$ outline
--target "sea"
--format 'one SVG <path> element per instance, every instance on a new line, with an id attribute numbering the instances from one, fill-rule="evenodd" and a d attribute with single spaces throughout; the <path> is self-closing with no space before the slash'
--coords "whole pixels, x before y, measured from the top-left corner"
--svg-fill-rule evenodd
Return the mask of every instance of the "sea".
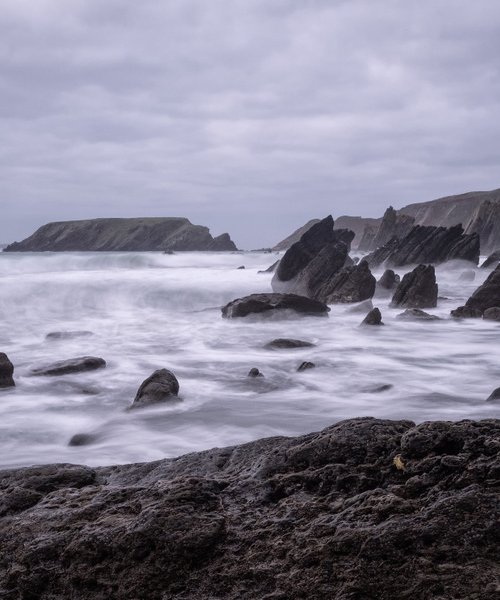
<path id="1" fill-rule="evenodd" d="M 233 299 L 257 292 L 270 292 L 272 273 L 260 273 L 280 257 L 268 252 L 210 253 L 83 253 L 0 253 L 0 351 L 7 354 L 15 366 L 16 387 L 0 391 L 0 467 L 5 468 L 58 462 L 103 465 L 149 461 L 212 448 L 244 443 L 266 436 L 290 436 L 318 430 L 345 419 L 364 416 L 415 421 L 500 418 L 500 403 L 486 401 L 492 390 L 500 386 L 500 322 L 449 319 L 450 310 L 463 304 L 489 273 L 460 262 L 436 267 L 440 298 L 437 308 L 429 311 L 443 319 L 426 323 L 398 320 L 401 309 L 390 308 L 390 295 L 378 292 L 372 302 L 382 310 L 384 327 L 360 327 L 364 314 L 352 312 L 353 305 L 333 305 L 327 318 L 298 316 L 292 312 L 265 318 L 222 319 L 220 307 Z M 158 368 L 173 370 L 180 383 L 179 401 L 128 412 L 140 383 Z M 105 358 L 106 369 L 57 377 L 33 375 L 32 369 L 58 361 L 87 355 Z M 265 347 L 274 338 L 294 338 L 314 343 L 313 347 L 276 351 Z M 85 330 L 86 336 L 61 339 L 46 338 L 49 333 Z M 88 434 L 92 443 L 79 446 L 68 445 L 73 435 Z M 461 274 L 474 269 L 475 281 L 461 281 Z M 316 364 L 312 370 L 296 371 L 304 360 Z M 265 377 L 249 378 L 248 371 L 255 366 Z M 401 276 L 410 268 L 397 270 Z"/>

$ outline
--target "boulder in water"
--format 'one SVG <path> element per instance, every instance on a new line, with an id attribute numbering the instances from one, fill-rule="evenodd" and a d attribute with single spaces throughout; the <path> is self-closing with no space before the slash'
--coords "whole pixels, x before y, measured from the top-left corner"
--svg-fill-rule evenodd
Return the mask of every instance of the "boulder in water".
<path id="1" fill-rule="evenodd" d="M 377 307 L 375 307 L 367 314 L 365 318 L 362 322 L 361 324 L 364 325 L 383 325 L 381 312 L 380 311 Z"/>
<path id="2" fill-rule="evenodd" d="M 260 371 L 258 368 L 254 367 L 255 368 L 251 368 L 248 374 L 248 377 L 254 378 L 259 377 L 264 377 L 263 373 L 261 372 Z"/>
<path id="3" fill-rule="evenodd" d="M 317 366 L 313 363 L 308 361 L 303 361 L 297 369 L 298 372 L 301 372 L 315 368 Z"/>
<path id="4" fill-rule="evenodd" d="M 179 384 L 177 378 L 170 370 L 164 369 L 157 370 L 142 383 L 138 390 L 130 409 L 134 409 L 174 400 L 178 400 Z"/>
<path id="5" fill-rule="evenodd" d="M 49 332 L 46 336 L 46 340 L 62 340 L 73 339 L 81 337 L 85 337 L 92 336 L 94 332 L 83 330 L 81 331 L 59 331 Z"/>
<path id="6" fill-rule="evenodd" d="M 465 306 L 461 306 L 451 311 L 450 314 L 453 318 L 459 319 L 474 318 L 481 318 L 483 314 L 481 310 Z"/>
<path id="7" fill-rule="evenodd" d="M 435 268 L 431 265 L 419 265 L 412 271 L 404 275 L 403 279 L 398 285 L 392 299 L 391 306 L 396 307 L 421 308 L 431 308 L 437 305 L 438 288 L 435 275 Z"/>
<path id="8" fill-rule="evenodd" d="M 103 368 L 106 366 L 106 362 L 103 358 L 90 356 L 84 356 L 71 359 L 58 361 L 51 364 L 31 369 L 32 375 L 43 376 L 60 376 L 69 374 L 89 371 Z"/>
<path id="9" fill-rule="evenodd" d="M 403 320 L 416 321 L 433 321 L 442 320 L 441 318 L 435 315 L 430 314 L 420 309 L 416 308 L 411 308 L 406 310 L 402 313 L 398 314 L 396 318 Z"/>
<path id="10" fill-rule="evenodd" d="M 385 271 L 377 283 L 377 286 L 385 290 L 392 290 L 400 281 L 400 276 L 395 273 L 392 269 L 386 269 Z"/>
<path id="11" fill-rule="evenodd" d="M 5 388 L 14 387 L 15 385 L 14 378 L 13 380 L 14 367 L 12 363 L 6 354 L 0 351 L 0 388 Z"/>
<path id="12" fill-rule="evenodd" d="M 313 343 L 301 340 L 285 338 L 277 338 L 266 344 L 265 348 L 274 349 L 295 349 L 307 347 L 314 347 L 315 345 Z"/>
<path id="13" fill-rule="evenodd" d="M 241 298 L 235 300 L 229 303 L 221 309 L 223 318 L 232 318 L 243 317 L 254 314 L 261 314 L 271 312 L 269 311 L 291 310 L 304 315 L 326 316 L 330 309 L 323 303 L 306 297 L 293 294 L 265 293 L 254 294 Z"/>

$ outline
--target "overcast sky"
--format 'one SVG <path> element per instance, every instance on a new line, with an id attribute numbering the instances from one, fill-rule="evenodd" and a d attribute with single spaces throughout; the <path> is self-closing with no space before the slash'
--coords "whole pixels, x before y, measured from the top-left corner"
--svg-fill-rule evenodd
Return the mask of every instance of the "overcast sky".
<path id="1" fill-rule="evenodd" d="M 379 217 L 385 208 L 467 191 L 500 188 L 500 2 L 496 0 L 343 0 L 0 0 L 0 242 L 20 240 L 46 221 L 105 216 L 185 216 L 195 223 L 209 225 L 214 236 L 228 230 L 239 247 L 251 248 L 273 244 L 312 217 L 347 214 Z"/>

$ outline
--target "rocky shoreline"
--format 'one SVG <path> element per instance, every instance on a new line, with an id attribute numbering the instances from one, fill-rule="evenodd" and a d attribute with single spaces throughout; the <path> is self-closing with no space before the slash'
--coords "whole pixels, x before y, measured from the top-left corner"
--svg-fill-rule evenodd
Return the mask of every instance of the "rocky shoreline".
<path id="1" fill-rule="evenodd" d="M 396 598 L 490 600 L 498 595 L 500 568 L 495 550 L 500 542 L 500 420 L 422 423 L 361 418 L 340 422 L 319 432 L 293 438 L 269 438 L 238 446 L 195 453 L 151 463 L 98 468 L 61 464 L 0 472 L 0 587 L 2 598 L 73 599 L 187 599 L 367 599 L 392 600 Z"/>

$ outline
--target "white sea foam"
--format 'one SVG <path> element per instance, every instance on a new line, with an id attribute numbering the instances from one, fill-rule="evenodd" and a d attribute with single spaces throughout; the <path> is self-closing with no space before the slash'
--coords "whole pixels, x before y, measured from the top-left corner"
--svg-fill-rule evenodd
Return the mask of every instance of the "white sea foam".
<path id="1" fill-rule="evenodd" d="M 500 417 L 499 404 L 484 402 L 493 389 L 500 386 L 500 324 L 478 320 L 458 321 L 448 319 L 450 309 L 460 306 L 488 274 L 478 268 L 475 282 L 458 282 L 459 274 L 470 265 L 453 264 L 437 268 L 441 296 L 448 297 L 432 312 L 446 319 L 438 322 L 406 322 L 394 318 L 401 311 L 388 308 L 390 297 L 375 298 L 373 303 L 382 310 L 385 328 L 359 328 L 363 315 L 349 313 L 347 304 L 333 306 L 329 318 L 255 319 L 222 320 L 219 306 L 239 296 L 270 289 L 271 274 L 257 274 L 276 260 L 275 254 L 242 253 L 116 253 L 4 254 L 0 254 L 0 350 L 7 353 L 15 365 L 16 388 L 0 392 L 0 464 L 10 466 L 60 461 L 95 465 L 150 460 L 213 447 L 239 443 L 270 435 L 292 435 L 319 429 L 341 419 L 366 415 L 417 420 Z M 141 382 L 156 368 L 173 369 L 180 382 L 183 402 L 139 411 L 125 412 Z M 104 357 L 107 369 L 61 377 L 30 377 L 31 366 L 87 354 Z M 279 336 L 313 341 L 317 347 L 276 351 L 264 349 L 265 343 Z M 91 330 L 95 335 L 48 342 L 46 333 L 65 330 Z M 68 440 L 76 433 L 94 433 L 97 441 L 87 446 L 68 447 Z M 297 366 L 304 360 L 315 362 L 318 368 L 297 374 Z M 256 365 L 266 378 L 249 379 L 246 375 Z M 393 388 L 377 393 L 370 390 L 389 383 Z"/>

